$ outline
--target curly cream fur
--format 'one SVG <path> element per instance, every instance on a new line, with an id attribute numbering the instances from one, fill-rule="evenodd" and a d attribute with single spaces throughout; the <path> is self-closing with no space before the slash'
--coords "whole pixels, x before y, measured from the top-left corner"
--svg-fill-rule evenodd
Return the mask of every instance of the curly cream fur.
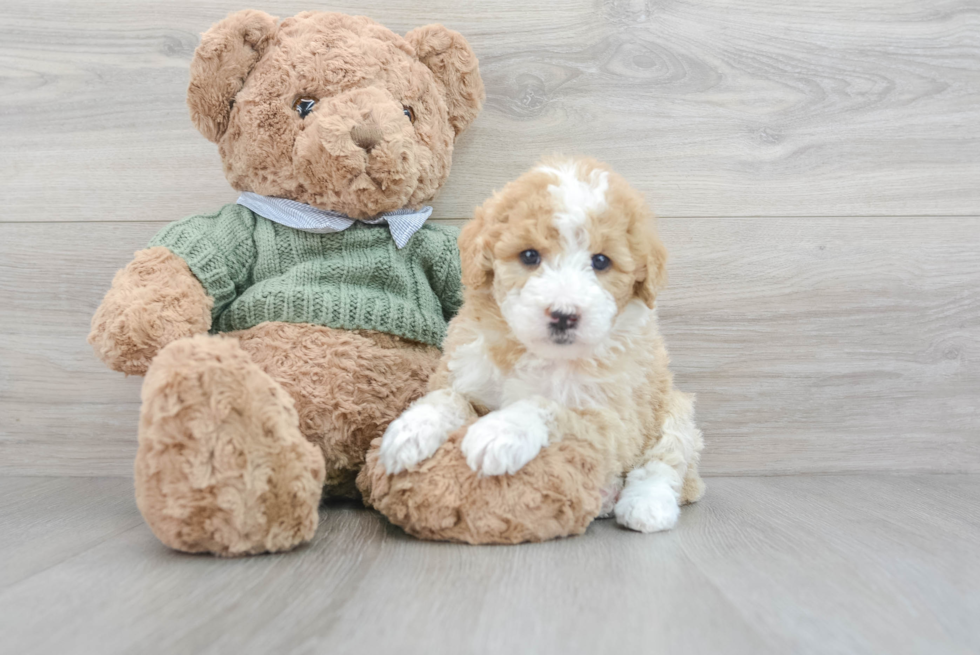
<path id="1" fill-rule="evenodd" d="M 555 160 L 530 171 L 485 202 L 460 236 L 464 281 L 467 286 L 464 306 L 450 325 L 442 359 L 429 384 L 430 393 L 447 390 L 466 398 L 480 418 L 453 434 L 429 459 L 413 462 L 386 449 L 386 461 L 399 463 L 391 475 L 380 460 L 382 439 L 374 443 L 358 481 L 364 495 L 379 510 L 410 533 L 427 538 L 486 543 L 533 541 L 581 532 L 603 509 L 613 508 L 622 525 L 645 532 L 670 528 L 677 519 L 678 505 L 699 500 L 705 488 L 696 470 L 703 439 L 693 422 L 693 398 L 674 389 L 667 353 L 653 310 L 656 294 L 665 282 L 666 251 L 651 228 L 652 216 L 641 196 L 613 171 L 593 160 Z M 574 348 L 521 337 L 502 309 L 526 288 L 563 266 L 570 267 L 556 277 L 555 288 L 564 293 L 567 276 L 582 275 L 583 286 L 616 312 L 599 341 Z M 548 434 L 539 453 L 540 435 L 516 426 L 524 405 L 534 410 L 524 416 L 543 422 Z M 607 254 L 614 264 L 601 272 L 582 271 L 593 253 Z M 520 253 L 531 248 L 541 253 L 541 265 L 521 264 Z M 548 321 L 548 304 L 522 315 L 528 321 Z M 424 435 L 405 452 L 429 452 L 433 436 Z M 480 429 L 478 442 L 467 443 L 467 434 L 490 419 L 497 433 Z M 589 308 L 581 296 L 571 298 L 586 324 Z M 570 209 L 562 199 L 562 193 L 576 202 Z M 489 460 L 479 449 L 496 448 Z M 589 457 L 561 457 L 571 453 L 590 453 Z M 600 194 L 591 205 L 586 193 Z M 573 188 L 562 191 L 563 177 Z M 533 294 L 525 302 L 539 302 Z"/>
<path id="2" fill-rule="evenodd" d="M 88 341 L 102 360 L 112 369 L 131 375 L 143 375 L 158 352 L 167 344 L 184 337 L 206 332 L 210 329 L 212 300 L 184 261 L 162 246 L 136 252 L 133 261 L 115 275 L 112 285 L 93 317 Z"/>

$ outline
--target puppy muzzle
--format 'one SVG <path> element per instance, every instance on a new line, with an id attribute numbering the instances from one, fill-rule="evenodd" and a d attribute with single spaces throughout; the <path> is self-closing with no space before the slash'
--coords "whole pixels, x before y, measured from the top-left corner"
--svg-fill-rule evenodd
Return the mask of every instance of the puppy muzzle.
<path id="1" fill-rule="evenodd" d="M 552 342 L 559 345 L 567 345 L 573 343 L 575 339 L 575 331 L 581 316 L 577 312 L 557 311 L 549 311 L 549 335 Z"/>

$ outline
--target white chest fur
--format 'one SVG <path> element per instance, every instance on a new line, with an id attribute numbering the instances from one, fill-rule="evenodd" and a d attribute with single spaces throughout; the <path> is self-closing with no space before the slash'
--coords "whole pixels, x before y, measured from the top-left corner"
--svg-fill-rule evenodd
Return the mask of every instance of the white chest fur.
<path id="1" fill-rule="evenodd" d="M 474 341 L 456 349 L 447 365 L 453 376 L 452 388 L 469 399 L 493 410 L 532 396 L 541 396 L 567 407 L 575 408 L 596 407 L 605 401 L 604 386 L 613 382 L 609 376 L 591 375 L 575 362 L 547 360 L 528 354 L 522 356 L 511 371 L 506 374 L 495 365 L 486 349 L 485 337 L 481 336 Z"/>
<path id="2" fill-rule="evenodd" d="M 452 389 L 472 401 L 493 410 L 498 409 L 503 405 L 503 391 L 504 375 L 491 358 L 486 348 L 486 338 L 481 334 L 473 341 L 458 347 L 452 354 L 447 366 L 452 376 Z"/>

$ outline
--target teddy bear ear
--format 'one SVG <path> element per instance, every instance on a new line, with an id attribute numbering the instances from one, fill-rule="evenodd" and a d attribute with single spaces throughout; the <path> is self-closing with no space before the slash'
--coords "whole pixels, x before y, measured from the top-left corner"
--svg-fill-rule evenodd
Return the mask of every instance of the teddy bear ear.
<path id="1" fill-rule="evenodd" d="M 442 85 L 449 112 L 449 118 L 457 136 L 469 126 L 481 110 L 485 95 L 484 85 L 479 72 L 478 60 L 468 43 L 462 35 L 439 24 L 433 24 L 413 29 L 404 38 L 413 46 L 420 61 L 429 68 Z"/>
<path id="2" fill-rule="evenodd" d="M 193 122 L 200 132 L 212 142 L 217 142 L 226 130 L 233 101 L 251 70 L 264 53 L 276 28 L 277 19 L 269 14 L 255 10 L 244 10 L 232 14 L 212 26 L 202 37 L 193 57 L 190 67 L 190 81 L 187 100 Z"/>

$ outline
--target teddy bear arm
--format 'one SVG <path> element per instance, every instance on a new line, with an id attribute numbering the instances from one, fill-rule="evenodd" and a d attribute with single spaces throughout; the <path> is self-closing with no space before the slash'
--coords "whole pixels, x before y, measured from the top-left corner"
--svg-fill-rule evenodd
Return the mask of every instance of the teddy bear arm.
<path id="1" fill-rule="evenodd" d="M 133 260 L 115 275 L 111 287 L 93 317 L 88 340 L 99 357 L 112 369 L 126 374 L 143 375 L 152 360 L 163 347 L 178 339 L 210 330 L 213 301 L 183 259 L 164 247 L 158 246 L 136 252 Z"/>

